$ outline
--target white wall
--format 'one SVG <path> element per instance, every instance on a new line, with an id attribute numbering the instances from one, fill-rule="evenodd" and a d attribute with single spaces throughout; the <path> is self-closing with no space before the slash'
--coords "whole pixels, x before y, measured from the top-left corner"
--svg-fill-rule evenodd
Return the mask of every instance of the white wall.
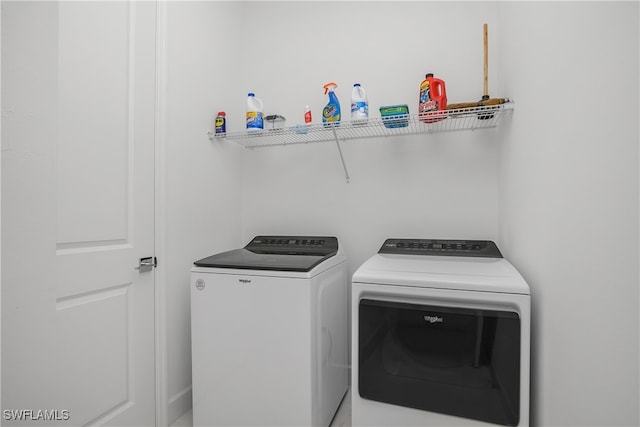
<path id="1" fill-rule="evenodd" d="M 337 235 L 347 250 L 351 272 L 380 247 L 384 239 L 390 237 L 469 238 L 492 239 L 498 238 L 498 171 L 499 147 L 496 131 L 485 131 L 348 141 L 341 144 L 351 180 L 347 185 L 335 143 L 250 150 L 243 152 L 242 235 L 244 241 L 259 233 Z M 349 120 L 351 90 L 354 83 L 360 82 L 368 93 L 371 117 L 378 117 L 380 105 L 407 103 L 412 113 L 417 111 L 418 88 L 426 72 L 432 72 L 446 81 L 448 98 L 452 102 L 479 100 L 482 94 L 482 24 L 495 27 L 496 7 L 491 3 L 370 2 L 364 8 L 362 3 L 339 2 L 330 4 L 311 2 L 280 3 L 266 2 L 245 7 L 243 22 L 247 35 L 243 52 L 253 52 L 242 56 L 244 85 L 264 101 L 266 114 L 278 113 L 286 116 L 288 126 L 302 122 L 305 103 L 312 107 L 315 122 L 320 122 L 322 109 L 327 101 L 322 85 L 335 80 L 344 118 Z M 258 47 L 251 34 L 261 34 L 265 42 Z M 234 97 L 239 100 L 246 94 L 237 92 Z"/>
<path id="2" fill-rule="evenodd" d="M 529 282 L 532 290 L 533 326 L 533 421 L 540 426 L 565 425 L 638 425 L 639 398 L 638 394 L 639 276 L 638 222 L 639 60 L 639 3 L 572 2 L 568 3 L 517 3 L 499 5 L 501 89 L 518 102 L 510 124 L 502 128 L 500 207 L 502 249 Z"/>
<path id="3" fill-rule="evenodd" d="M 233 57 L 237 54 L 236 43 L 237 23 L 242 18 L 236 14 L 237 6 L 232 2 L 167 2 L 163 4 L 164 49 L 161 73 L 164 112 L 161 122 L 162 139 L 165 149 L 164 203 L 163 221 L 166 225 L 163 246 L 167 249 L 163 259 L 158 260 L 165 266 L 167 313 L 167 354 L 169 422 L 173 421 L 191 406 L 190 298 L 189 273 L 193 261 L 240 244 L 240 194 L 241 185 L 237 159 L 239 148 L 231 145 L 209 142 L 206 132 L 211 129 L 212 118 L 219 109 L 224 109 L 225 89 L 234 76 Z"/>

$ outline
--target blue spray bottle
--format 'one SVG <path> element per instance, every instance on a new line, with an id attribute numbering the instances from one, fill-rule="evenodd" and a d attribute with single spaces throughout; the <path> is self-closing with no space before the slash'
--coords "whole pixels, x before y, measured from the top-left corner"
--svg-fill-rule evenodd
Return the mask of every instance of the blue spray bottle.
<path id="1" fill-rule="evenodd" d="M 324 94 L 328 94 L 329 100 L 328 104 L 324 107 L 322 115 L 322 121 L 324 125 L 338 125 L 341 119 L 341 113 L 340 104 L 338 99 L 334 91 L 337 87 L 337 83 L 331 82 L 323 86 L 325 90 Z"/>

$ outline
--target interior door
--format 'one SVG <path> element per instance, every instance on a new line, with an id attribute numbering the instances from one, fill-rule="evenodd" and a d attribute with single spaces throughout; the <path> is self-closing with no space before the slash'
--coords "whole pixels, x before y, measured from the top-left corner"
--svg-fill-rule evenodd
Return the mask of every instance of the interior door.
<path id="1" fill-rule="evenodd" d="M 141 2 L 58 2 L 58 101 L 56 291 L 55 316 L 56 362 L 56 407 L 68 411 L 68 422 L 74 425 L 155 425 L 154 358 L 154 269 L 146 267 L 138 269 L 140 259 L 154 256 L 154 173 L 155 58 L 156 3 Z"/>

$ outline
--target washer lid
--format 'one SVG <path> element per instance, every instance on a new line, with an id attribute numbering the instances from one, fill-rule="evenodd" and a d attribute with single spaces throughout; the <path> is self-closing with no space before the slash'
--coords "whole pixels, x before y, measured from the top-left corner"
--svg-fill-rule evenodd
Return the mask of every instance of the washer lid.
<path id="1" fill-rule="evenodd" d="M 255 236 L 244 248 L 229 251 L 213 255 L 194 262 L 195 266 L 202 267 L 237 269 L 264 270 L 302 272 L 308 272 L 325 260 L 336 255 L 338 251 L 338 242 L 336 237 L 301 236 Z"/>

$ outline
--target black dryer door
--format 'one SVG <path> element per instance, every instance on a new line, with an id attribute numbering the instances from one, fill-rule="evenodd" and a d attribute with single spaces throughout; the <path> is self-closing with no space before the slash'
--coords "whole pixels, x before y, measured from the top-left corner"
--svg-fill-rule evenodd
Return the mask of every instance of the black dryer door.
<path id="1" fill-rule="evenodd" d="M 358 387 L 361 398 L 504 425 L 517 425 L 519 420 L 520 393 L 520 319 L 517 313 L 512 312 L 422 305 L 364 299 L 359 302 L 359 327 L 358 336 L 359 354 Z"/>

